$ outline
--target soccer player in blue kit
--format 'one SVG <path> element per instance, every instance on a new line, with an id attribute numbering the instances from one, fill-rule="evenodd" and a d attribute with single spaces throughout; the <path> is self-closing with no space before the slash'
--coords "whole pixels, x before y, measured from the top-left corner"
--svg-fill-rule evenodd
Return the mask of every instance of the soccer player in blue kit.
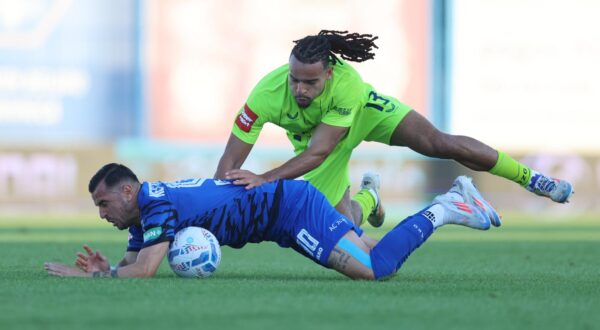
<path id="1" fill-rule="evenodd" d="M 248 243 L 271 241 L 282 247 L 290 247 L 324 267 L 331 268 L 353 279 L 379 280 L 395 274 L 409 255 L 424 242 L 440 226 L 447 224 L 458 224 L 481 230 L 500 225 L 499 215 L 482 197 L 469 178 L 462 176 L 456 179 L 453 186 L 447 193 L 437 196 L 429 206 L 402 221 L 379 241 L 370 238 L 360 229 L 335 209 L 320 192 L 306 181 L 294 180 L 277 180 L 248 190 L 229 181 L 206 179 L 191 179 L 174 182 L 140 182 L 135 174 L 123 165 L 113 163 L 103 166 L 90 180 L 89 191 L 101 217 L 120 229 L 128 229 L 130 234 L 126 255 L 115 267 L 111 267 L 105 256 L 84 244 L 87 254 L 79 253 L 74 267 L 59 263 L 47 262 L 43 265 L 48 273 L 55 276 L 106 277 L 150 277 L 154 275 L 167 252 L 176 232 L 189 226 L 202 227 L 212 232 L 222 245 L 239 248 Z"/>

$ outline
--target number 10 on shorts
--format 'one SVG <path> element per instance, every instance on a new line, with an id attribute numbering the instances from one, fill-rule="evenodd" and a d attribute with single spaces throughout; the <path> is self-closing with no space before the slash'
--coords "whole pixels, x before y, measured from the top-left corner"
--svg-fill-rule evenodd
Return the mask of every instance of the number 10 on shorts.
<path id="1" fill-rule="evenodd" d="M 308 254 L 314 258 L 319 259 L 322 252 L 322 247 L 317 248 L 320 242 L 310 235 L 305 229 L 301 229 L 297 235 L 296 240 L 297 244 L 301 246 Z M 317 254 L 315 258 L 315 251 L 317 251 Z"/>

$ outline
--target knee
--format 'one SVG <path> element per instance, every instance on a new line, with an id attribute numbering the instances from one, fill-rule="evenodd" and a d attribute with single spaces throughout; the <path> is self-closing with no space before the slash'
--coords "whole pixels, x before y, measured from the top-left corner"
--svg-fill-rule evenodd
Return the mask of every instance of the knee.
<path id="1" fill-rule="evenodd" d="M 383 275 L 378 277 L 373 270 L 369 270 L 369 271 L 362 272 L 359 274 L 348 275 L 353 280 L 375 281 L 383 281 L 387 280 L 391 278 L 396 274 L 396 270 L 391 271 L 387 272 Z"/>
<path id="2" fill-rule="evenodd" d="M 392 277 L 398 270 L 406 259 L 405 257 L 398 259 L 394 257 L 395 253 L 390 254 L 390 251 L 383 251 L 377 247 L 371 251 L 370 256 L 372 264 L 371 268 L 371 272 L 374 280 L 383 280 Z"/>
<path id="3" fill-rule="evenodd" d="M 374 272 L 370 269 L 367 269 L 360 271 L 349 275 L 350 278 L 354 280 L 365 280 L 372 281 L 376 280 Z"/>

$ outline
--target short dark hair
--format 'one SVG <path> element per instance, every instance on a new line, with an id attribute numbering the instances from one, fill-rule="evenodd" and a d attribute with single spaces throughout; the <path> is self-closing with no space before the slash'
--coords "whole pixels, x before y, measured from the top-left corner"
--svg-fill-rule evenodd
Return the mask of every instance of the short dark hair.
<path id="1" fill-rule="evenodd" d="M 88 186 L 89 193 L 93 193 L 99 184 L 104 181 L 107 187 L 108 188 L 112 188 L 118 183 L 124 180 L 130 180 L 139 183 L 138 179 L 131 169 L 121 164 L 114 163 L 110 163 L 103 166 L 91 179 Z"/>
<path id="2" fill-rule="evenodd" d="M 375 54 L 371 51 L 378 46 L 373 42 L 379 37 L 368 34 L 348 33 L 348 31 L 321 30 L 317 35 L 310 35 L 298 40 L 294 41 L 295 45 L 291 53 L 301 62 L 307 64 L 312 64 L 321 61 L 326 69 L 330 64 L 333 65 L 340 61 L 335 54 L 337 54 L 341 57 L 346 60 L 357 62 L 362 62 L 374 58 Z"/>

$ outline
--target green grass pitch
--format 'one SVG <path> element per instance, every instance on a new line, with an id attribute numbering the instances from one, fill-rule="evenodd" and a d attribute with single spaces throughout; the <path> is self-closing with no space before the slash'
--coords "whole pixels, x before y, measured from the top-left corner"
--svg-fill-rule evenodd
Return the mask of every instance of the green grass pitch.
<path id="1" fill-rule="evenodd" d="M 352 281 L 297 254 L 292 249 L 281 249 L 272 243 L 250 244 L 240 251 L 224 247 L 221 265 L 215 275 L 208 279 L 193 280 L 177 278 L 164 262 L 154 279 L 82 279 L 49 277 L 43 270 L 43 261 L 73 262 L 83 242 L 101 250 L 115 263 L 122 255 L 127 234 L 116 230 L 96 219 L 63 220 L 7 219 L 0 220 L 0 312 L 0 329 L 366 329 L 600 329 L 600 221 L 595 217 L 545 221 L 516 216 L 505 217 L 503 227 L 485 232 L 450 226 L 442 228 L 411 256 L 396 276 L 384 282 Z M 378 238 L 389 229 L 367 229 L 368 234 Z"/>

